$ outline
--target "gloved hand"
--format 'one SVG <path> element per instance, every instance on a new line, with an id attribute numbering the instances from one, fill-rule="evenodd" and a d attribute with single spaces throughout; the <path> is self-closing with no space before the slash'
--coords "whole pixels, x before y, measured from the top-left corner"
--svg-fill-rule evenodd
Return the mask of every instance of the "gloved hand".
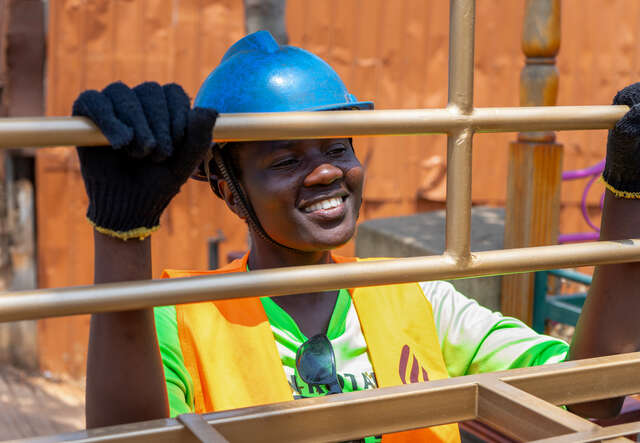
<path id="1" fill-rule="evenodd" d="M 161 85 L 150 82 L 144 83 L 132 89 L 121 82 L 109 84 L 102 92 L 91 90 L 83 92 L 73 104 L 73 116 L 86 116 L 96 124 L 111 143 L 111 147 L 77 147 L 82 174 L 89 199 L 87 217 L 98 231 L 125 240 L 131 238 L 145 238 L 158 228 L 160 215 L 199 163 L 210 146 L 212 130 L 218 114 L 215 110 L 200 108 L 190 109 L 189 98 L 178 84 Z"/>
<path id="2" fill-rule="evenodd" d="M 608 134 L 607 146 L 606 163 L 603 173 L 603 178 L 608 189 L 618 197 L 625 198 L 640 198 L 640 82 L 626 87 L 617 93 L 613 101 L 613 105 L 628 105 L 630 109 Z"/>

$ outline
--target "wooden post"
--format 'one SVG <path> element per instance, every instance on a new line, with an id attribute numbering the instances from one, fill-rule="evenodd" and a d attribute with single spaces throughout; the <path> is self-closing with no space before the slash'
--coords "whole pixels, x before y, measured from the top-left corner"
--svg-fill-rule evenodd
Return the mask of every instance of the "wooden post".
<path id="1" fill-rule="evenodd" d="M 0 0 L 0 116 L 39 116 L 43 114 L 44 104 L 43 83 L 45 46 L 44 6 L 41 0 Z M 36 285 L 35 236 L 35 197 L 33 177 L 26 165 L 33 164 L 33 154 L 26 149 L 16 150 L 10 153 L 5 150 L 0 154 L 0 290 L 15 290 L 34 289 Z M 0 363 L 9 363 L 31 370 L 38 369 L 38 335 L 37 320 L 0 324 Z"/>
<path id="2" fill-rule="evenodd" d="M 11 268 L 9 244 L 9 226 L 7 214 L 5 178 L 5 154 L 0 152 L 0 292 L 9 289 L 11 277 Z M 7 95 L 6 92 L 8 88 L 8 66 L 6 54 L 9 18 L 9 0 L 0 0 L 0 117 L 8 117 Z M 5 363 L 10 362 L 11 358 L 10 349 L 10 334 L 11 330 L 10 326 L 0 325 L 0 363 Z"/>
<path id="3" fill-rule="evenodd" d="M 563 151 L 563 146 L 555 142 L 555 134 L 551 132 L 527 132 L 519 133 L 517 141 L 510 143 L 509 149 L 504 248 L 512 248 L 553 244 L 557 242 Z M 551 106 L 556 104 L 558 85 L 558 73 L 554 62 L 560 45 L 560 0 L 526 0 L 522 45 L 527 60 L 520 77 L 520 106 Z M 528 323 L 532 324 L 533 302 L 533 274 L 503 276 L 501 302 L 503 314 L 517 317 Z"/>
<path id="4" fill-rule="evenodd" d="M 0 291 L 9 289 L 12 274 L 11 269 L 10 246 L 10 226 L 8 218 L 5 160 L 6 152 L 0 153 Z M 0 0 L 0 117 L 6 117 L 10 116 L 10 102 L 8 92 L 10 88 L 10 66 L 9 59 L 7 55 L 9 44 L 10 16 L 10 0 Z"/>

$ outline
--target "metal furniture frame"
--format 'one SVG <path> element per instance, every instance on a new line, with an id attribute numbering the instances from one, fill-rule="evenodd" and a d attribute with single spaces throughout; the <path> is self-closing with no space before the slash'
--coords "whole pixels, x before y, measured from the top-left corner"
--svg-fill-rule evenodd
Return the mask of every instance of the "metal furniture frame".
<path id="1" fill-rule="evenodd" d="M 221 115 L 213 135 L 215 140 L 257 140 L 369 135 L 442 133 L 448 134 L 446 248 L 443 256 L 277 269 L 238 274 L 163 281 L 124 283 L 10 293 L 0 297 L 0 321 L 7 321 L 142 308 L 172 304 L 351 287 L 533 271 L 543 269 L 635 261 L 640 259 L 640 239 L 634 239 L 471 253 L 470 248 L 471 167 L 473 134 L 477 132 L 595 129 L 608 129 L 629 109 L 624 106 L 544 107 L 528 108 L 473 108 L 473 81 L 475 0 L 450 0 L 449 105 L 442 109 L 388 110 L 380 111 Z M 207 414 L 188 414 L 181 417 L 85 431 L 31 440 L 43 442 L 60 440 L 141 442 L 210 441 L 338 441 L 421 427 L 473 419 L 480 419 L 513 438 L 551 442 L 615 441 L 622 435 L 640 431 L 640 422 L 603 428 L 555 406 L 640 392 L 640 352 L 554 365 L 455 378 Z M 104 145 L 106 140 L 89 121 L 79 118 L 0 119 L 0 147 L 74 145 Z"/>
<path id="2" fill-rule="evenodd" d="M 535 272 L 534 289 L 534 308 L 532 328 L 537 332 L 544 333 L 546 320 L 550 320 L 561 323 L 576 326 L 578 319 L 587 296 L 586 292 L 567 294 L 548 294 L 548 276 L 550 275 L 568 281 L 590 286 L 593 278 L 589 275 L 570 270 L 558 269 L 560 270 L 541 271 Z"/>

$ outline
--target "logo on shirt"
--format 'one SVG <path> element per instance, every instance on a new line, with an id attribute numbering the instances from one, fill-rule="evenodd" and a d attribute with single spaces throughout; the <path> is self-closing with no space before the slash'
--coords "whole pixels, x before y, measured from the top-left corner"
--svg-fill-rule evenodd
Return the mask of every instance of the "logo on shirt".
<path id="1" fill-rule="evenodd" d="M 362 372 L 358 374 L 346 373 L 338 373 L 337 376 L 340 386 L 344 392 L 349 392 L 377 388 L 377 381 L 373 372 Z M 296 399 L 314 397 L 326 395 L 329 391 L 328 385 L 309 385 L 302 380 L 296 372 L 289 377 L 289 385 L 295 400 Z"/>
<path id="2" fill-rule="evenodd" d="M 414 383 L 424 381 L 428 381 L 429 379 L 427 371 L 420 365 L 416 357 L 412 352 L 409 346 L 405 344 L 402 348 L 398 366 L 399 376 L 403 384 Z M 411 366 L 408 365 L 411 360 Z"/>

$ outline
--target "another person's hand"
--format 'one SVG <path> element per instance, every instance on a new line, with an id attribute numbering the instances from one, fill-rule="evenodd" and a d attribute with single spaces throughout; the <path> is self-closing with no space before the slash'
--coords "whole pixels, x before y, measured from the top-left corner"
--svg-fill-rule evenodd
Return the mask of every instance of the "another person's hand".
<path id="1" fill-rule="evenodd" d="M 99 232 L 123 239 L 136 238 L 145 238 L 158 228 L 160 215 L 203 158 L 211 143 L 211 135 L 218 113 L 213 110 L 201 108 L 190 109 L 190 101 L 183 89 L 177 84 L 160 85 L 152 82 L 143 83 L 132 89 L 121 82 L 109 84 L 102 92 L 91 90 L 83 92 L 74 102 L 72 115 L 88 117 L 96 124 L 111 143 L 111 147 L 77 147 L 82 174 L 89 199 L 87 217 Z"/>
<path id="2" fill-rule="evenodd" d="M 613 101 L 613 105 L 628 105 L 630 109 L 616 124 L 614 128 L 609 131 L 607 143 L 606 165 L 603 174 L 603 178 L 608 189 L 616 196 L 622 198 L 640 198 L 640 82 L 628 86 L 617 93 Z"/>

